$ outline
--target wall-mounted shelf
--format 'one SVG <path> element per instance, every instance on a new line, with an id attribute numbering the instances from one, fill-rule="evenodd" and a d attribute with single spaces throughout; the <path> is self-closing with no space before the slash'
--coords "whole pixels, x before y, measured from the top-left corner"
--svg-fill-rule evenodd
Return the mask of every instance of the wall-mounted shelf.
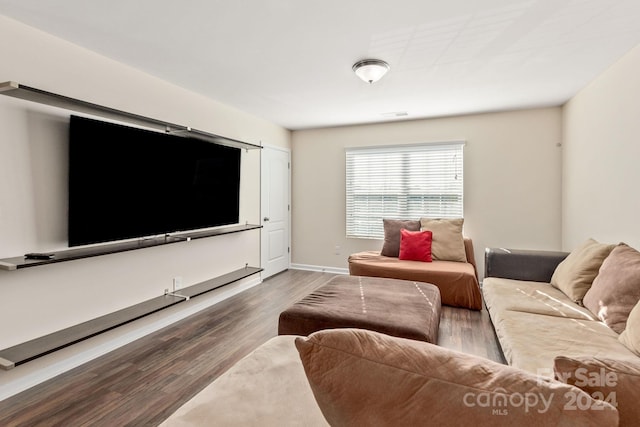
<path id="1" fill-rule="evenodd" d="M 246 224 L 192 232 L 148 239 L 141 239 L 132 241 L 112 243 L 89 247 L 84 247 L 53 252 L 53 258 L 49 259 L 26 259 L 24 256 L 0 259 L 0 270 L 5 270 L 10 271 L 24 268 L 33 267 L 104 255 L 151 247 L 197 239 L 259 229 L 263 227 L 259 225 Z"/>
<path id="2" fill-rule="evenodd" d="M 8 369 L 120 326 L 202 294 L 261 272 L 263 268 L 246 266 L 245 267 L 192 286 L 181 289 L 176 293 L 163 295 L 123 309 L 12 347 L 0 350 L 0 369 Z M 16 82 L 10 81 L 0 84 L 0 94 L 11 97 L 73 111 L 137 125 L 183 137 L 198 139 L 217 144 L 243 149 L 261 149 L 261 146 L 213 134 L 188 127 L 127 112 L 22 85 Z M 52 252 L 52 257 L 47 259 L 28 259 L 23 256 L 0 259 L 0 270 L 15 270 L 122 252 L 209 237 L 260 229 L 261 225 L 244 224 L 176 234 L 154 238 L 102 244 L 68 249 Z"/>
<path id="3" fill-rule="evenodd" d="M 245 267 L 201 283 L 181 289 L 177 294 L 169 294 L 160 296 L 135 305 L 97 318 L 6 349 L 0 350 L 0 369 L 6 370 L 74 344 L 161 310 L 185 301 L 189 298 L 194 297 L 261 272 L 261 268 L 247 266 Z"/>
<path id="4" fill-rule="evenodd" d="M 261 146 L 193 129 L 187 126 L 180 125 L 151 118 L 72 98 L 23 85 L 12 81 L 0 83 L 0 94 L 82 113 L 96 115 L 106 118 L 123 121 L 152 128 L 179 136 L 195 138 L 222 145 L 245 149 L 261 149 Z"/>

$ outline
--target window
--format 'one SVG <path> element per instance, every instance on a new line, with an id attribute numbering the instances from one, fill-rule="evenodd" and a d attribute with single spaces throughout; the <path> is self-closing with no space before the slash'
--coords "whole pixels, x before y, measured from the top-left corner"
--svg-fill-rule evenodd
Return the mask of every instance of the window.
<path id="1" fill-rule="evenodd" d="M 441 218 L 463 217 L 463 151 L 464 141 L 443 143 L 346 149 L 346 237 L 367 238 L 384 238 L 382 218 L 405 219 L 417 219 L 422 217 Z"/>

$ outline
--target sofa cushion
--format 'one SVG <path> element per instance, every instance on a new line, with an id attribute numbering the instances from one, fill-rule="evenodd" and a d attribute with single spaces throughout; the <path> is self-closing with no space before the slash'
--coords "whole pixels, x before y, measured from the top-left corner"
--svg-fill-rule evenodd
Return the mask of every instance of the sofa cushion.
<path id="1" fill-rule="evenodd" d="M 164 427 L 233 426 L 279 427 L 284 426 L 328 426 L 315 400 L 296 349 L 293 336 L 279 336 L 270 339 L 237 363 L 192 398 L 160 425 Z"/>
<path id="2" fill-rule="evenodd" d="M 428 231 L 411 231 L 404 229 L 400 229 L 401 234 L 400 249 L 398 258 L 402 260 L 410 260 L 426 262 L 432 262 L 432 255 L 431 251 L 432 239 L 432 232 Z"/>
<path id="3" fill-rule="evenodd" d="M 392 257 L 399 257 L 400 241 L 400 229 L 406 229 L 412 231 L 420 231 L 420 221 L 414 220 L 405 220 L 383 219 L 384 235 L 384 240 L 381 252 L 382 255 Z"/>
<path id="4" fill-rule="evenodd" d="M 327 421 L 332 425 L 424 425 L 457 426 L 464 420 L 478 426 L 523 425 L 618 425 L 618 411 L 608 404 L 596 401 L 577 388 L 555 381 L 542 379 L 523 371 L 474 356 L 461 353 L 426 343 L 398 338 L 363 330 L 343 329 L 317 332 L 306 338 L 298 337 L 296 342 L 307 377 L 317 401 Z M 571 400 L 588 403 L 586 407 L 571 411 L 564 410 Z"/>
<path id="5" fill-rule="evenodd" d="M 553 376 L 552 368 L 555 356 L 562 355 L 569 357 L 589 355 L 602 358 L 606 357 L 630 361 L 637 360 L 637 356 L 618 341 L 618 335 L 603 323 L 598 321 L 562 317 L 516 311 L 505 310 L 501 312 L 490 312 L 495 329 L 506 360 L 509 365 L 537 374 L 545 376 Z"/>
<path id="6" fill-rule="evenodd" d="M 628 317 L 631 311 L 640 299 L 640 252 L 623 243 L 613 249 L 608 257 L 604 260 L 597 276 L 594 280 L 592 285 L 585 295 L 583 301 L 584 306 L 590 310 L 616 332 L 620 333 L 625 329 Z"/>
<path id="7" fill-rule="evenodd" d="M 620 419 L 620 426 L 636 426 L 640 418 L 640 407 L 638 403 L 640 399 L 640 360 L 636 362 L 627 362 L 609 359 L 602 359 L 591 357 L 581 357 L 571 358 L 560 356 L 555 358 L 554 365 L 554 373 L 556 379 L 578 387 L 593 397 L 612 404 L 618 408 Z"/>
<path id="8" fill-rule="evenodd" d="M 582 300 L 598 273 L 600 267 L 605 259 L 613 249 L 614 245 L 599 243 L 593 239 L 589 239 L 584 243 L 573 251 L 557 266 L 551 279 L 551 284 L 562 291 L 573 301 L 582 305 Z"/>
<path id="9" fill-rule="evenodd" d="M 434 260 L 441 260 L 461 262 L 467 262 L 467 260 L 462 232 L 464 219 L 463 218 L 449 219 L 440 219 L 420 218 L 420 229 L 423 231 L 427 230 L 433 232 L 432 255 Z"/>
<path id="10" fill-rule="evenodd" d="M 639 356 L 640 356 L 640 302 L 638 302 L 631 311 L 626 323 L 626 327 L 619 337 L 619 341 L 630 350 Z"/>
<path id="11" fill-rule="evenodd" d="M 483 291 L 485 303 L 492 316 L 496 313 L 507 310 L 541 314 L 545 315 L 586 320 L 596 320 L 595 315 L 585 308 L 579 306 L 570 300 L 564 293 L 547 283 L 490 277 L 483 280 Z"/>

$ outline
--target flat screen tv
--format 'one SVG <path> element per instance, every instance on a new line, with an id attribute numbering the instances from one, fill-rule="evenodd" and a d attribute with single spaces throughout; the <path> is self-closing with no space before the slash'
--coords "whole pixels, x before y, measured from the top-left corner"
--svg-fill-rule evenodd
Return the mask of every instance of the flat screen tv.
<path id="1" fill-rule="evenodd" d="M 241 150 L 196 139 L 180 137 L 71 115 L 69 145 L 69 197 L 68 228 L 69 246 L 75 246 L 149 236 L 239 223 L 240 164 Z"/>

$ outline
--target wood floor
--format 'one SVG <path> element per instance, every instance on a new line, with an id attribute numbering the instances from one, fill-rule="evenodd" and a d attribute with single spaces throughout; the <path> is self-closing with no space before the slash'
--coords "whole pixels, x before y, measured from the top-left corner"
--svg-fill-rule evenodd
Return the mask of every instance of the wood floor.
<path id="1" fill-rule="evenodd" d="M 289 270 L 266 280 L 261 284 L 179 322 L 26 391 L 0 402 L 0 426 L 155 426 L 245 355 L 277 333 L 277 319 L 281 311 L 330 279 L 334 274 Z M 438 345 L 503 362 L 487 312 L 453 308 L 443 306 Z"/>

